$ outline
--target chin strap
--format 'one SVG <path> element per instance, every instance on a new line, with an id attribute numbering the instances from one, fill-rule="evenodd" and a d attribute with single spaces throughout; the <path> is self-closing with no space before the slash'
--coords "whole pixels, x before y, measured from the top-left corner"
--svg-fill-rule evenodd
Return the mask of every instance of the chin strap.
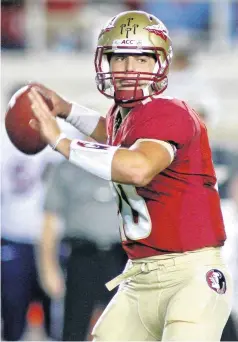
<path id="1" fill-rule="evenodd" d="M 143 90 L 141 89 L 136 90 L 136 93 L 134 89 L 132 90 L 116 90 L 115 93 L 115 99 L 118 101 L 134 101 L 142 99 L 144 96 Z"/>
<path id="2" fill-rule="evenodd" d="M 134 90 L 117 90 L 115 93 L 115 103 L 125 108 L 132 107 L 133 107 L 139 103 L 143 99 L 144 95 L 142 89 L 138 89 L 140 90 L 136 91 L 136 95 L 134 97 Z"/>
<path id="3" fill-rule="evenodd" d="M 115 103 L 119 106 L 123 108 L 132 108 L 141 103 L 142 101 L 143 100 L 131 101 L 123 101 L 115 100 Z"/>
<path id="4" fill-rule="evenodd" d="M 142 101 L 152 95 L 158 95 L 164 91 L 167 87 L 168 83 L 168 79 L 166 75 L 158 82 L 153 82 L 150 86 L 143 89 L 131 90 L 116 90 L 115 93 L 115 102 L 119 105 L 126 108 L 129 107 L 133 107 L 135 106 Z"/>

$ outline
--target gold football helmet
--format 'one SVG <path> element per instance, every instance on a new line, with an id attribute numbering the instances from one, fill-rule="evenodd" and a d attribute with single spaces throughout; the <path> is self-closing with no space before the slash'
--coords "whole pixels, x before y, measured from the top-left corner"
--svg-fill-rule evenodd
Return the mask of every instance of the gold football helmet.
<path id="1" fill-rule="evenodd" d="M 110 98 L 114 98 L 116 102 L 123 106 L 144 99 L 152 94 L 158 94 L 164 91 L 167 86 L 167 76 L 173 53 L 172 50 L 172 44 L 166 27 L 159 19 L 152 15 L 142 11 L 127 11 L 119 14 L 111 19 L 102 30 L 99 35 L 95 57 L 96 81 L 98 89 L 101 93 Z M 124 54 L 151 54 L 155 56 L 156 62 L 154 69 L 152 73 L 146 72 L 111 72 L 109 62 L 110 55 L 115 53 Z M 133 85 L 132 89 L 122 91 L 117 89 L 116 80 L 126 80 L 130 80 Z M 146 81 L 146 86 L 142 88 L 138 86 L 141 80 Z"/>

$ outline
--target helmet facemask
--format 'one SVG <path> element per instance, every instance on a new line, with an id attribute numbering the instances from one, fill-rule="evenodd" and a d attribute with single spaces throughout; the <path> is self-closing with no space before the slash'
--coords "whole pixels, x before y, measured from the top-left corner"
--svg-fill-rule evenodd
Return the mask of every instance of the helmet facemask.
<path id="1" fill-rule="evenodd" d="M 160 94 L 167 88 L 167 75 L 169 70 L 169 66 L 172 58 L 172 46 L 169 44 L 165 44 L 165 47 L 154 44 L 152 39 L 148 40 L 150 45 L 142 45 L 142 40 L 128 39 L 114 39 L 110 37 L 107 41 L 111 41 L 113 45 L 98 45 L 95 56 L 96 81 L 98 89 L 100 92 L 109 98 L 113 98 L 115 102 L 123 106 L 131 105 L 145 99 L 153 94 Z M 144 55 L 144 54 L 153 56 L 156 61 L 154 68 L 152 72 L 124 71 L 111 72 L 110 65 L 108 56 L 114 54 L 126 54 L 130 55 L 139 54 Z M 132 88 L 130 89 L 120 90 L 118 87 L 118 81 L 129 81 L 129 85 L 125 88 Z M 147 16 L 147 21 L 149 15 L 144 12 L 124 12 L 127 16 L 126 20 L 128 20 L 128 15 L 132 17 L 133 13 L 140 16 Z M 158 35 L 147 31 L 147 36 L 154 35 L 158 41 Z M 112 21 L 108 25 L 110 32 L 114 27 Z M 107 35 L 109 32 L 104 29 L 100 36 Z M 147 26 L 147 22 L 143 26 L 144 29 L 156 26 Z M 151 22 L 155 17 L 151 16 L 150 18 Z M 113 17 L 114 21 L 118 17 Z M 123 23 L 120 27 L 125 26 Z M 143 81 L 143 87 L 141 84 Z"/>

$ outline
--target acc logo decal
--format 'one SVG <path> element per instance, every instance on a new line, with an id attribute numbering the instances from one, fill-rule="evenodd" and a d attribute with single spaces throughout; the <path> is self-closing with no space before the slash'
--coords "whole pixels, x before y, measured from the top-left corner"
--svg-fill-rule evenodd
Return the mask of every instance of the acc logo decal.
<path id="1" fill-rule="evenodd" d="M 134 40 L 125 39 L 121 41 L 121 44 L 131 44 L 129 45 L 135 44 L 135 40 Z"/>
<path id="2" fill-rule="evenodd" d="M 165 26 L 161 23 L 160 24 L 154 25 L 152 25 L 144 27 L 144 29 L 155 34 L 159 36 L 165 41 L 167 40 L 168 36 L 168 31 Z"/>
<path id="3" fill-rule="evenodd" d="M 114 40 L 113 42 L 113 46 L 118 47 L 116 46 L 125 45 L 141 46 L 142 46 L 142 40 L 126 39 L 117 39 L 119 40 Z"/>
<path id="4" fill-rule="evenodd" d="M 110 149 L 110 146 L 106 145 L 100 144 L 89 142 L 78 140 L 77 143 L 80 147 L 93 149 L 102 150 L 106 150 Z"/>
<path id="5" fill-rule="evenodd" d="M 220 271 L 216 269 L 211 269 L 213 270 L 208 271 L 206 275 L 206 280 L 210 288 L 219 294 L 223 294 L 225 293 L 227 288 L 226 284 L 226 280 L 224 274 Z"/>

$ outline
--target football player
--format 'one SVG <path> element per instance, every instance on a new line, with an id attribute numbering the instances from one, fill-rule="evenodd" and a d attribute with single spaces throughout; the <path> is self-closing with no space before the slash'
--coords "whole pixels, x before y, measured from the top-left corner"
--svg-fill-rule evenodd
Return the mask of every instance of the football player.
<path id="1" fill-rule="evenodd" d="M 220 249 L 226 238 L 220 206 L 220 201 L 216 186 L 216 180 L 206 128 L 197 115 L 184 101 L 161 96 L 167 85 L 167 79 L 172 58 L 172 44 L 167 29 L 161 21 L 151 14 L 138 11 L 122 12 L 110 20 L 100 33 L 95 58 L 97 88 L 103 94 L 116 101 L 105 118 L 91 110 L 74 103 L 69 103 L 54 92 L 40 85 L 29 93 L 35 117 L 30 124 L 34 129 L 39 130 L 42 138 L 56 150 L 78 166 L 102 178 L 112 181 L 119 200 L 118 204 L 123 223 L 121 230 L 122 244 L 129 257 L 124 273 L 106 284 L 109 290 L 119 285 L 119 290 L 98 321 L 93 331 L 95 341 L 149 340 L 176 341 L 218 341 L 231 310 L 231 301 L 232 293 L 230 277 L 222 258 Z M 98 143 L 93 143 L 67 139 L 66 135 L 60 131 L 54 118 L 57 115 L 64 118 L 82 132 L 94 138 Z M 43 92 L 53 100 L 54 108 L 51 112 L 41 99 L 39 92 Z"/>

